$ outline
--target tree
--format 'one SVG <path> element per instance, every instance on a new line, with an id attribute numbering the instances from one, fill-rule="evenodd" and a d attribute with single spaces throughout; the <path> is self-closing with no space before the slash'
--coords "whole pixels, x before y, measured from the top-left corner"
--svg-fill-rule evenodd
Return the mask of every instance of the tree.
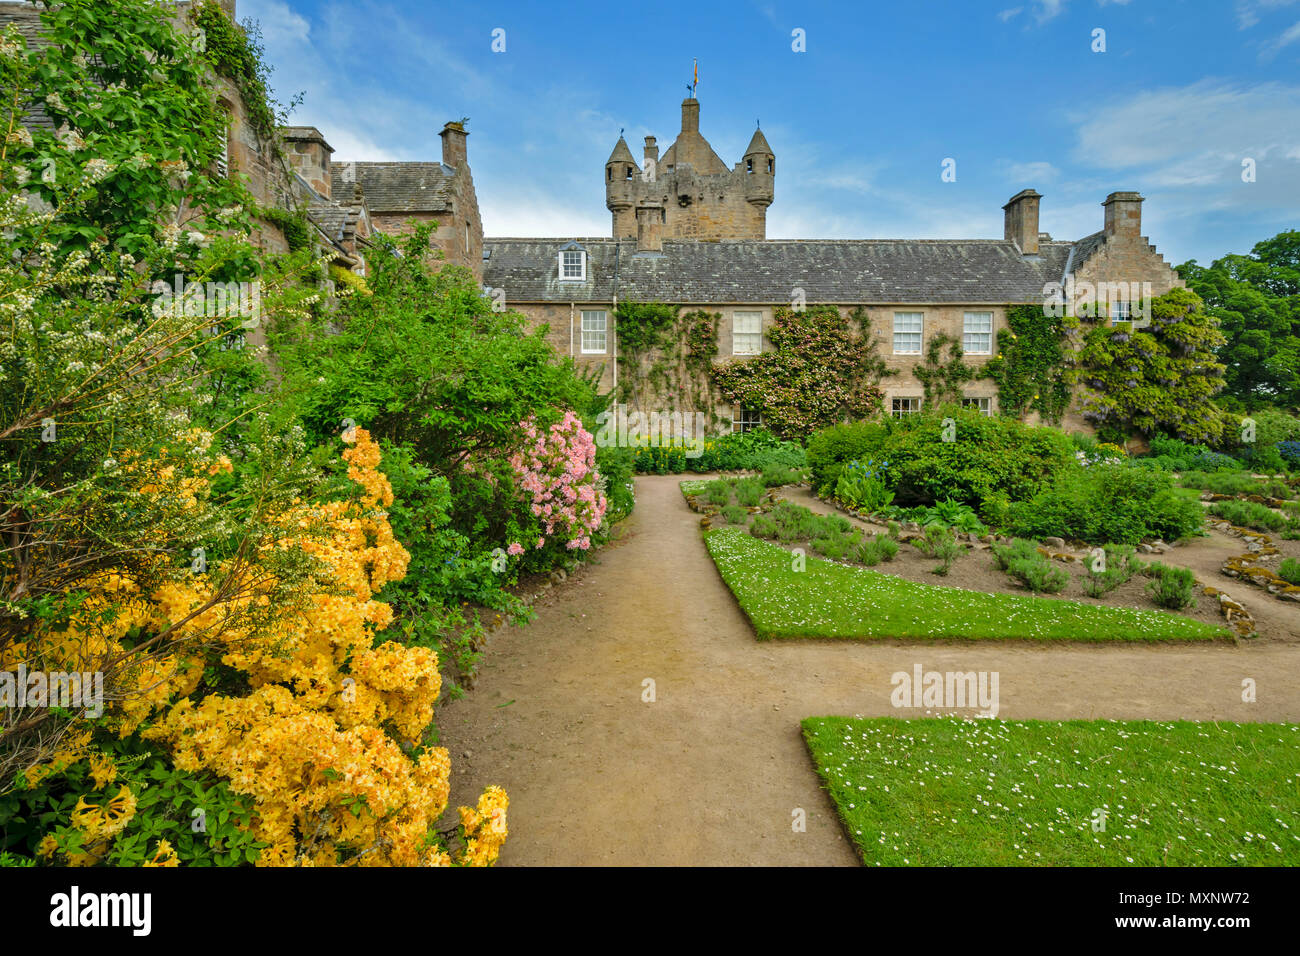
<path id="1" fill-rule="evenodd" d="M 1223 387 L 1224 365 L 1217 360 L 1217 352 L 1225 342 L 1214 317 L 1206 312 L 1198 295 L 1186 289 L 1176 288 L 1151 302 L 1151 326 L 1135 330 L 1131 322 L 1099 323 L 1086 332 L 1077 359 L 1084 417 L 1093 422 L 1101 432 L 1126 436 L 1136 431 L 1148 435 L 1164 432 L 1194 443 L 1215 443 L 1223 435 L 1224 419 L 1212 399 Z"/>
<path id="2" fill-rule="evenodd" d="M 1194 259 L 1177 267 L 1177 271 L 1205 303 L 1207 311 L 1218 319 L 1226 340 L 1217 355 L 1227 367 L 1224 394 L 1252 410 L 1268 404 L 1292 407 L 1300 405 L 1300 231 L 1288 231 L 1257 243 L 1249 255 L 1227 255 L 1202 268 Z"/>

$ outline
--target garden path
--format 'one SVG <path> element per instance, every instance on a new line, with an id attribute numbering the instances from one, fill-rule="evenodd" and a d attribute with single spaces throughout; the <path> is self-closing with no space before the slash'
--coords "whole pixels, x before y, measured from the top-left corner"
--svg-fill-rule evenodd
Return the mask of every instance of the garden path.
<path id="1" fill-rule="evenodd" d="M 1300 719 L 1300 644 L 1277 641 L 1245 646 L 1080 646 L 867 644 L 851 642 L 758 642 L 699 539 L 699 517 L 684 504 L 675 475 L 637 478 L 637 507 L 616 541 L 567 582 L 544 593 L 530 626 L 505 629 L 490 640 L 476 689 L 438 711 L 440 732 L 452 755 L 452 806 L 471 804 L 483 787 L 496 782 L 509 791 L 509 836 L 501 856 L 502 865 L 853 865 L 857 859 L 812 768 L 798 728 L 800 719 L 813 715 L 921 716 L 890 706 L 890 674 L 921 664 L 927 670 L 998 670 L 1002 718 L 1293 721 Z M 1258 703 L 1241 702 L 1241 681 L 1248 676 L 1258 681 Z M 795 832 L 791 823 L 798 808 L 806 813 L 806 832 Z M 643 701 L 645 680 L 654 680 L 655 701 Z"/>

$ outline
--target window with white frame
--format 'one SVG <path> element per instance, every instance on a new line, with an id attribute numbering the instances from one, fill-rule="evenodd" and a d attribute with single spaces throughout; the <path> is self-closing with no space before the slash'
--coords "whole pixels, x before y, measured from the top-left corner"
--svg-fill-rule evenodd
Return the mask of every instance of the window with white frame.
<path id="1" fill-rule="evenodd" d="M 740 407 L 733 410 L 732 432 L 744 433 L 762 427 L 762 417 L 760 412 L 753 409 Z"/>
<path id="2" fill-rule="evenodd" d="M 758 312 L 734 312 L 733 317 L 733 355 L 756 355 L 762 352 L 762 314 Z"/>
<path id="3" fill-rule="evenodd" d="M 1112 301 L 1109 303 L 1110 319 L 1112 323 L 1119 321 L 1131 321 L 1131 312 L 1130 303 L 1126 301 Z"/>
<path id="4" fill-rule="evenodd" d="M 560 252 L 559 277 L 561 281 L 586 281 L 586 253 L 582 250 L 564 250 Z"/>
<path id="5" fill-rule="evenodd" d="M 891 415 L 896 418 L 901 418 L 907 415 L 918 413 L 921 407 L 921 397 L 898 397 L 892 399 L 891 406 Z"/>
<path id="6" fill-rule="evenodd" d="M 975 410 L 987 416 L 992 416 L 991 398 L 987 397 L 970 397 L 961 399 L 961 404 L 963 408 Z"/>
<path id="7" fill-rule="evenodd" d="M 893 350 L 895 354 L 920 354 L 922 350 L 923 326 L 923 312 L 896 312 L 894 316 L 894 346 Z"/>
<path id="8" fill-rule="evenodd" d="M 604 354 L 607 350 L 607 313 L 602 310 L 583 310 L 581 314 L 581 350 L 583 354 Z"/>
<path id="9" fill-rule="evenodd" d="M 993 313 L 988 311 L 969 311 L 964 313 L 963 338 L 963 352 L 970 354 L 992 354 L 992 335 Z"/>

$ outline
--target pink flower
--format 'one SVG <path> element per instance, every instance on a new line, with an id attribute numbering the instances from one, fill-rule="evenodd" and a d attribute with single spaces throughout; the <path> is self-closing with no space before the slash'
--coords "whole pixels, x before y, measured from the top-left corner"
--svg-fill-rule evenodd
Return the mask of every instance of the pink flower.
<path id="1" fill-rule="evenodd" d="M 507 549 L 507 553 L 513 556 L 522 554 L 524 550 L 523 546 L 517 542 L 512 542 Z"/>

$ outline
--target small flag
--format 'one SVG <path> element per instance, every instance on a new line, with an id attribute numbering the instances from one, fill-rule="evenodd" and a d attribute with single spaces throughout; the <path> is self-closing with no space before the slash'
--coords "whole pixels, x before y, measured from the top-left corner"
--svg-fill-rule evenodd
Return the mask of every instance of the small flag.
<path id="1" fill-rule="evenodd" d="M 698 59 L 694 60 L 693 89 L 698 85 Z"/>

